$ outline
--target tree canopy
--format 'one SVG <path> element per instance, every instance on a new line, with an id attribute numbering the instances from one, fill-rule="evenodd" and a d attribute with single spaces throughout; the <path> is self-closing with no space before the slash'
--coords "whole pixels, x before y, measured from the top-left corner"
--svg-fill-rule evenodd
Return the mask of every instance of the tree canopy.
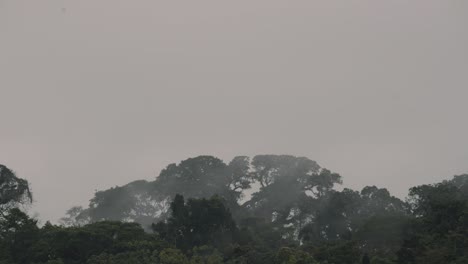
<path id="1" fill-rule="evenodd" d="M 17 206 L 31 202 L 31 194 L 27 181 L 19 178 L 4 166 L 0 167 L 2 185 L 0 190 L 3 208 L 0 218 L 0 264 L 105 264 L 110 263 L 177 264 L 256 263 L 291 264 L 430 264 L 435 263 L 464 264 L 468 262 L 468 174 L 458 175 L 449 180 L 412 187 L 406 200 L 395 197 L 386 189 L 370 185 L 358 191 L 347 188 L 338 190 L 334 187 L 342 182 L 341 176 L 321 167 L 307 158 L 279 155 L 260 155 L 251 159 L 244 156 L 237 157 L 228 163 L 211 156 L 200 156 L 167 166 L 154 182 L 139 181 L 97 192 L 91 200 L 88 208 L 74 207 L 69 210 L 59 226 L 46 222 L 43 226 Z"/>
<path id="2" fill-rule="evenodd" d="M 27 202 L 32 202 L 32 194 L 29 188 L 28 180 L 22 179 L 17 177 L 14 172 L 5 166 L 0 164 L 0 208 L 11 206 Z"/>

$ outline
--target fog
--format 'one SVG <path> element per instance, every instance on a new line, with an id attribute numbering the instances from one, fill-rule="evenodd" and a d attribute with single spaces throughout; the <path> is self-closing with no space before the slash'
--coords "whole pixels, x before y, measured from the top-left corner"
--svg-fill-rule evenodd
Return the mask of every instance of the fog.
<path id="1" fill-rule="evenodd" d="M 153 180 L 167 164 L 202 154 L 214 155 L 228 162 L 235 156 L 276 153 L 305 156 L 342 175 L 345 186 L 359 189 L 366 185 L 386 186 L 393 194 L 403 198 L 410 186 L 438 181 L 468 171 L 468 125 L 466 121 L 468 90 L 468 3 L 464 1 L 266 1 L 179 1 L 44 0 L 40 1 L 0 0 L 0 161 L 30 182 L 35 201 L 32 211 L 38 213 L 41 219 L 57 220 L 72 205 L 86 205 L 95 191 L 141 179 Z"/>

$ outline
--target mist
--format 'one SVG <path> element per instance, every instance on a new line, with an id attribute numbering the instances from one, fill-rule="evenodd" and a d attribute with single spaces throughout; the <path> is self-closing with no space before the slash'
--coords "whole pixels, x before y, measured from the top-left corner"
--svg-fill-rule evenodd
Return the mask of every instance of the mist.
<path id="1" fill-rule="evenodd" d="M 0 2 L 0 121 L 0 162 L 15 170 L 17 175 L 29 180 L 34 197 L 32 212 L 37 213 L 41 220 L 57 222 L 72 205 L 87 206 L 96 191 L 142 179 L 153 181 L 162 169 L 168 164 L 200 155 L 213 155 L 227 161 L 238 155 L 254 156 L 258 154 L 282 153 L 308 157 L 342 175 L 345 187 L 356 189 L 369 185 L 385 186 L 394 195 L 403 199 L 412 185 L 437 182 L 468 171 L 466 112 L 468 55 L 467 3 L 460 1 L 350 1 L 344 2 L 320 1 L 238 1 L 234 2 L 198 1 L 189 3 L 142 1 L 79 1 L 59 0 L 29 1 L 5 0 Z"/>
<path id="2" fill-rule="evenodd" d="M 205 0 L 186 2 L 103 0 L 0 0 L 0 263 L 9 264 L 222 264 L 413 264 L 468 263 L 468 125 L 466 121 L 468 90 L 468 1 L 405 0 L 379 1 L 312 1 L 242 0 L 233 2 Z"/>

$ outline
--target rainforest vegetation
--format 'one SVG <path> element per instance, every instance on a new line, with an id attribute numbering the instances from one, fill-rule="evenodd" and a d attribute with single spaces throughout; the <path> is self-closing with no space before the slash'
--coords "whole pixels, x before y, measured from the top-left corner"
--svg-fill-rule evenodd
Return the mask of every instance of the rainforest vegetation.
<path id="1" fill-rule="evenodd" d="M 125 185 L 96 192 L 86 208 L 77 206 L 69 209 L 59 223 L 38 224 L 38 220 L 27 214 L 26 206 L 34 201 L 25 175 L 16 175 L 10 168 L 0 164 L 0 264 L 215 264 L 219 263 L 298 264 L 468 264 L 468 175 L 458 175 L 442 182 L 411 187 L 405 200 L 392 196 L 387 189 L 368 185 L 361 190 L 341 189 L 342 177 L 307 158 L 284 155 L 260 155 L 252 158 L 240 156 L 227 163 L 213 156 L 200 156 L 169 165 L 152 181 L 138 180 Z"/>

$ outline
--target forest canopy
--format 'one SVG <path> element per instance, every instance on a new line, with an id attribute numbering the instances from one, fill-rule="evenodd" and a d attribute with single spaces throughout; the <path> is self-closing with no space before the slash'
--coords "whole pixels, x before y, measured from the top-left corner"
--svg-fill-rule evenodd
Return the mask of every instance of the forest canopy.
<path id="1" fill-rule="evenodd" d="M 416 264 L 423 263 L 468 263 L 468 175 L 456 175 L 451 180 L 411 187 L 407 199 L 402 200 L 392 195 L 387 189 L 368 185 L 361 190 L 337 189 L 343 180 L 340 175 L 322 167 L 309 158 L 284 155 L 259 155 L 252 158 L 239 156 L 226 163 L 214 156 L 202 156 L 186 159 L 177 164 L 170 164 L 152 181 L 142 180 L 96 192 L 86 208 L 78 206 L 69 209 L 59 225 L 48 223 L 40 226 L 37 219 L 30 217 L 19 205 L 33 201 L 27 180 L 19 178 L 6 166 L 0 165 L 0 264 L 53 263 L 77 264 L 126 263 L 162 263 L 166 264 L 191 263 L 276 263 L 280 264 L 309 263 L 325 264 L 386 263 Z"/>

